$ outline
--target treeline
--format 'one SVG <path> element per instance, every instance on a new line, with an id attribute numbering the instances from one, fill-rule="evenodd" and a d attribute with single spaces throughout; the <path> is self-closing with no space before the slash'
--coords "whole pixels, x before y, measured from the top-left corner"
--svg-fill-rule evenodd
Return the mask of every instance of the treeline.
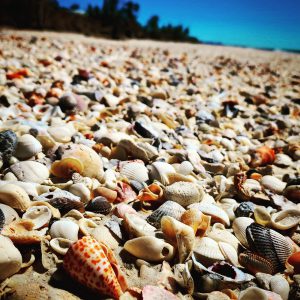
<path id="1" fill-rule="evenodd" d="M 89 5 L 84 13 L 78 11 L 79 5 L 75 3 L 68 8 L 64 8 L 60 6 L 57 0 L 0 0 L 0 25 L 24 29 L 52 30 L 59 31 L 77 32 L 90 35 L 102 36 L 115 39 L 136 38 L 148 38 L 157 40 L 199 42 L 197 39 L 189 35 L 189 29 L 181 25 L 175 26 L 170 24 L 165 26 L 159 26 L 159 16 L 152 16 L 144 26 L 138 22 L 139 4 L 132 1 L 122 2 L 122 5 L 119 0 L 104 0 L 102 7 Z"/>

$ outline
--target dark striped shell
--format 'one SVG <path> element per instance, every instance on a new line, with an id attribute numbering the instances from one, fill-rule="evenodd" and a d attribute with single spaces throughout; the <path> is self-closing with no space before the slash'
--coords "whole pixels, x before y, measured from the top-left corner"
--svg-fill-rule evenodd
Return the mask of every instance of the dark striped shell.
<path id="1" fill-rule="evenodd" d="M 5 216 L 2 210 L 0 208 L 0 233 L 3 228 L 5 223 Z"/>
<path id="2" fill-rule="evenodd" d="M 247 239 L 250 249 L 254 252 L 271 262 L 277 271 L 283 270 L 285 267 L 285 262 L 287 258 L 288 258 L 292 251 L 291 247 L 285 237 L 272 229 L 266 228 L 261 225 L 256 223 L 253 223 L 247 227 L 246 232 Z"/>
<path id="3" fill-rule="evenodd" d="M 239 256 L 239 260 L 240 264 L 244 267 L 250 272 L 254 274 L 261 272 L 273 275 L 276 271 L 276 270 L 272 263 L 268 260 L 256 254 L 249 251 L 242 253 Z"/>
<path id="4" fill-rule="evenodd" d="M 109 214 L 112 208 L 112 205 L 105 197 L 99 196 L 90 201 L 86 206 L 86 210 L 105 215 Z"/>
<path id="5" fill-rule="evenodd" d="M 58 209 L 61 213 L 63 215 L 67 213 L 71 210 L 74 209 L 79 211 L 80 212 L 85 212 L 84 205 L 82 202 L 67 198 L 63 197 L 58 197 L 48 201 L 49 204 Z"/>

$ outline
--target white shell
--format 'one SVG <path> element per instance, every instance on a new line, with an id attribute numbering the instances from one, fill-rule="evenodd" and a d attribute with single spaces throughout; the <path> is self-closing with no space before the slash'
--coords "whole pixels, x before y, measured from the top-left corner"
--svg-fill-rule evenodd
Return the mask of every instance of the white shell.
<path id="1" fill-rule="evenodd" d="M 192 164 L 188 161 L 184 161 L 176 168 L 177 172 L 183 175 L 188 175 L 192 173 L 194 168 Z"/>
<path id="2" fill-rule="evenodd" d="M 76 196 L 80 197 L 80 198 L 83 203 L 87 203 L 90 199 L 91 198 L 90 191 L 86 186 L 84 183 L 76 183 L 72 185 L 71 185 L 69 189 L 69 192 Z"/>
<path id="3" fill-rule="evenodd" d="M 221 251 L 227 261 L 231 264 L 237 267 L 241 267 L 240 266 L 238 259 L 238 254 L 236 249 L 228 243 L 224 242 L 219 242 L 218 244 Z"/>
<path id="4" fill-rule="evenodd" d="M 148 174 L 148 170 L 145 166 L 143 162 L 126 162 L 122 167 L 120 171 L 120 174 L 130 180 L 134 180 L 140 182 L 144 182 L 148 180 L 149 179 Z"/>
<path id="5" fill-rule="evenodd" d="M 42 146 L 41 144 L 36 138 L 29 134 L 25 134 L 19 138 L 15 154 L 14 154 L 17 158 L 22 159 L 27 159 L 33 156 L 42 151 Z"/>
<path id="6" fill-rule="evenodd" d="M 300 221 L 300 210 L 296 209 L 290 209 L 286 210 L 283 210 L 277 213 L 272 214 L 271 219 L 271 223 L 273 228 L 281 230 L 287 230 L 294 227 L 298 225 Z"/>
<path id="7" fill-rule="evenodd" d="M 78 236 L 79 226 L 75 223 L 70 220 L 64 219 L 62 219 L 53 223 L 50 229 L 50 234 L 52 238 L 63 238 L 68 239 L 73 241 L 77 241 L 78 240 Z"/>
<path id="8" fill-rule="evenodd" d="M 282 299 L 283 300 L 288 300 L 289 296 L 290 287 L 288 282 L 283 276 L 278 274 L 273 276 L 272 277 L 270 281 L 270 287 L 271 291 L 276 293 L 280 295 Z"/>
<path id="9" fill-rule="evenodd" d="M 62 255 L 65 255 L 67 252 L 69 248 L 73 243 L 74 241 L 63 238 L 55 238 L 50 241 L 50 245 L 53 250 Z"/>
<path id="10" fill-rule="evenodd" d="M 33 230 L 34 229 L 38 229 L 48 224 L 52 216 L 52 214 L 50 208 L 46 206 L 33 206 L 29 208 L 28 208 L 24 214 L 23 213 L 22 219 L 30 219 L 34 224 Z"/>
<path id="11" fill-rule="evenodd" d="M 4 225 L 7 225 L 16 220 L 18 220 L 20 219 L 18 213 L 11 207 L 5 204 L 0 203 L 0 208 L 4 215 L 5 222 Z"/>
<path id="12" fill-rule="evenodd" d="M 176 173 L 176 171 L 173 166 L 165 162 L 156 161 L 149 166 L 148 165 L 149 171 L 149 175 L 151 180 L 157 180 L 163 184 L 163 185 L 167 185 L 169 182 L 168 178 L 168 174 L 175 173 Z"/>
<path id="13" fill-rule="evenodd" d="M 286 183 L 277 178 L 277 177 L 269 175 L 265 175 L 267 176 L 263 176 L 260 182 L 264 187 L 265 188 L 270 190 L 278 194 L 281 194 L 283 191 L 286 185 Z"/>
<path id="14" fill-rule="evenodd" d="M 52 192 L 50 192 L 44 193 L 34 198 L 35 201 L 44 201 L 46 202 L 52 199 L 57 198 L 67 198 L 71 200 L 80 201 L 80 197 L 77 196 L 67 191 L 59 189 L 56 190 Z"/>
<path id="15" fill-rule="evenodd" d="M 145 236 L 154 236 L 156 228 L 148 223 L 143 218 L 136 214 L 130 213 L 126 213 L 124 217 L 124 226 L 126 230 L 130 236 L 138 237 Z"/>
<path id="16" fill-rule="evenodd" d="M 250 218 L 246 217 L 238 217 L 233 221 L 232 228 L 236 237 L 244 246 L 248 248 L 249 247 L 246 236 L 246 228 L 251 224 L 255 221 L 254 220 Z"/>
<path id="17" fill-rule="evenodd" d="M 262 300 L 266 300 L 271 299 L 278 300 L 281 298 L 275 299 L 277 298 L 269 298 L 265 290 L 255 287 L 250 287 L 241 292 L 238 299 L 241 300 L 252 300 L 257 299 Z"/>

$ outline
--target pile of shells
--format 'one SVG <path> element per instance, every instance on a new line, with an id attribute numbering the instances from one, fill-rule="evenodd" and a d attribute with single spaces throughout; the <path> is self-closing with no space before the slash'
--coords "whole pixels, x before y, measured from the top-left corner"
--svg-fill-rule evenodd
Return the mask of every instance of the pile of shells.
<path id="1" fill-rule="evenodd" d="M 221 47 L 206 54 L 205 46 L 188 46 L 184 54 L 176 47 L 168 50 L 165 45 L 154 48 L 120 42 L 119 46 L 93 40 L 75 41 L 50 37 L 2 34 L 0 43 L 0 299 L 19 299 L 49 299 L 161 299 L 244 299 L 300 299 L 300 101 L 299 57 L 291 54 L 259 52 L 237 49 L 229 51 Z"/>

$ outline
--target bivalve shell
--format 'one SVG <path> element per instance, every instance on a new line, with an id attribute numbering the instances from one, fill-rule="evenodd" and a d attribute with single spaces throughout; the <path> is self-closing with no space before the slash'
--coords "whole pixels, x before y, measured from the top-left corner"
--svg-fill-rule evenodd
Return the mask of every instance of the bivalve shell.
<path id="1" fill-rule="evenodd" d="M 136 214 L 130 213 L 126 213 L 124 217 L 124 222 L 123 222 L 125 229 L 130 237 L 152 236 L 154 236 L 156 228 L 153 226 L 147 223 L 147 221 L 143 219 L 143 218 Z"/>
<path id="2" fill-rule="evenodd" d="M 125 177 L 129 180 L 134 180 L 140 182 L 144 182 L 148 180 L 149 179 L 148 174 L 148 169 L 147 169 L 142 161 L 141 162 L 137 161 L 127 161 L 121 165 L 120 172 L 121 176 Z"/>
<path id="3" fill-rule="evenodd" d="M 76 223 L 66 219 L 62 219 L 53 223 L 50 229 L 50 234 L 52 238 L 63 238 L 68 239 L 73 241 L 77 241 L 78 239 L 78 235 L 79 227 Z"/>
<path id="4" fill-rule="evenodd" d="M 230 244 L 225 242 L 218 242 L 219 247 L 223 255 L 228 262 L 234 266 L 239 267 L 240 267 L 237 250 Z"/>
<path id="5" fill-rule="evenodd" d="M 50 208 L 49 208 L 46 206 L 33 206 L 29 208 L 28 208 L 24 214 L 23 213 L 22 219 L 30 219 L 34 224 L 34 225 L 33 229 L 37 229 L 43 227 L 47 225 L 51 219 L 52 215 Z"/>
<path id="6" fill-rule="evenodd" d="M 298 225 L 300 221 L 300 210 L 296 209 L 290 209 L 286 210 L 283 210 L 279 212 L 272 214 L 271 219 L 271 221 L 272 227 L 281 230 L 287 230 L 294 227 Z"/>
<path id="7" fill-rule="evenodd" d="M 7 225 L 16 220 L 19 220 L 19 216 L 17 212 L 11 207 L 5 204 L 1 204 L 0 202 L 0 232 L 3 226 Z M 3 219 L 2 223 L 2 227 L 1 228 L 1 212 L 2 214 L 2 219 Z"/>
<path id="8" fill-rule="evenodd" d="M 263 176 L 260 182 L 265 189 L 268 189 L 278 194 L 282 194 L 283 191 L 286 185 L 287 184 L 274 176 L 266 175 L 267 176 Z"/>
<path id="9" fill-rule="evenodd" d="M 169 181 L 168 180 L 168 175 L 176 172 L 175 168 L 171 165 L 165 162 L 156 161 L 149 166 L 148 165 L 150 178 L 152 180 L 157 180 L 164 185 L 168 185 Z"/>
<path id="10" fill-rule="evenodd" d="M 27 159 L 37 154 L 42 151 L 42 146 L 41 144 L 36 138 L 29 134 L 23 134 L 18 140 L 18 142 L 15 154 L 14 154 L 17 158 L 22 159 Z"/>
<path id="11" fill-rule="evenodd" d="M 47 201 L 48 203 L 60 211 L 61 214 L 63 215 L 74 209 L 78 210 L 80 212 L 84 212 L 84 205 L 82 202 L 67 198 L 63 197 L 59 198 L 54 198 L 50 200 Z"/>
<path id="12" fill-rule="evenodd" d="M 236 237 L 241 243 L 243 245 L 248 248 L 249 247 L 246 235 L 246 228 L 251 224 L 255 221 L 254 220 L 250 218 L 246 217 L 241 217 L 237 218 L 233 221 L 232 228 Z"/>
<path id="13" fill-rule="evenodd" d="M 105 198 L 101 196 L 98 196 L 93 199 L 87 204 L 85 208 L 87 211 L 91 211 L 97 213 L 106 215 L 109 214 L 112 208 L 112 204 Z"/>

